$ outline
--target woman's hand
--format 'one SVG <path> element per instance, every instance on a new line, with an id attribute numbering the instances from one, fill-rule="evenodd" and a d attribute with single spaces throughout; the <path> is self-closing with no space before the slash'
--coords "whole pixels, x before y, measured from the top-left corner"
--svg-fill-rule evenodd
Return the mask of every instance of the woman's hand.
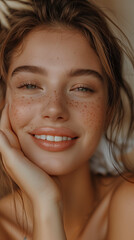
<path id="1" fill-rule="evenodd" d="M 11 128 L 11 125 L 9 120 L 8 111 L 8 105 L 6 105 L 2 113 L 1 121 L 0 126 L 0 152 L 2 156 L 2 160 L 4 165 L 7 172 L 13 180 L 27 196 L 30 200 L 32 204 L 33 208 L 34 222 L 33 239 L 39 240 L 46 239 L 50 240 L 56 239 L 60 240 L 66 239 L 63 226 L 62 220 L 62 216 L 60 206 L 61 197 L 59 187 L 57 184 L 57 180 L 51 177 L 29 160 L 25 156 L 22 151 L 17 137 Z M 47 224 L 49 219 L 49 225 Z M 57 231 L 57 236 L 55 235 Z"/>
<path id="2" fill-rule="evenodd" d="M 55 181 L 47 174 L 28 159 L 26 158 L 21 150 L 21 148 L 17 137 L 12 131 L 8 115 L 8 106 L 6 105 L 2 113 L 1 121 L 0 126 L 0 151 L 2 155 L 2 159 L 7 172 L 20 188 L 22 190 L 26 193 L 32 202 L 38 200 L 38 202 L 45 198 L 50 200 L 59 201 L 60 199 L 60 192 L 58 187 Z"/>

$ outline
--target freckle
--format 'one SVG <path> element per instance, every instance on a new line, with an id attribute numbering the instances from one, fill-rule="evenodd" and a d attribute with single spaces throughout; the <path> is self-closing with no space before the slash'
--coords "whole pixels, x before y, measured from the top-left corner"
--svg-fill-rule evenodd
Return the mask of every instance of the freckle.
<path id="1" fill-rule="evenodd" d="M 31 96 L 30 99 L 32 102 L 34 100 Z"/>
<path id="2" fill-rule="evenodd" d="M 38 99 L 38 102 L 42 102 L 42 99 Z"/>

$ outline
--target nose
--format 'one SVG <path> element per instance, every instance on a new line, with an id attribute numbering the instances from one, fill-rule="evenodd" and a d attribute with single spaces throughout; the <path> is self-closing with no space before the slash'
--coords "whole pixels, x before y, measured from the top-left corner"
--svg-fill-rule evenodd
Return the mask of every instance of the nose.
<path id="1" fill-rule="evenodd" d="M 54 93 L 51 94 L 48 98 L 47 104 L 45 104 L 45 106 L 42 112 L 43 112 L 43 118 L 48 119 L 51 121 L 67 121 L 69 118 L 69 109 L 68 109 L 66 101 L 64 96 L 59 94 L 58 93 L 57 95 L 55 90 Z"/>

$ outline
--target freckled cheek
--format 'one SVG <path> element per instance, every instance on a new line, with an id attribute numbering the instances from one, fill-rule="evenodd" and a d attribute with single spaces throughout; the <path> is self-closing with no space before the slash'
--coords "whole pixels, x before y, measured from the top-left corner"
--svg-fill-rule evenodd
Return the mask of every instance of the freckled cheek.
<path id="1" fill-rule="evenodd" d="M 88 127 L 90 127 L 91 126 L 99 129 L 99 128 L 104 126 L 105 122 L 106 112 L 106 107 L 104 102 L 100 99 L 98 101 L 82 102 L 73 101 L 69 103 L 70 107 L 72 107 L 75 114 L 77 114 L 77 119 L 78 119 Z"/>
<path id="2" fill-rule="evenodd" d="M 35 114 L 35 105 L 34 100 L 30 99 L 24 99 L 26 98 L 22 96 L 21 98 L 17 97 L 12 98 L 9 105 L 9 115 L 12 127 L 14 130 L 18 128 L 18 127 L 22 127 L 29 123 L 30 119 L 31 120 Z"/>
<path id="3" fill-rule="evenodd" d="M 95 104 L 93 103 L 89 105 L 84 105 L 86 106 L 86 110 L 84 107 L 80 110 L 81 114 L 81 118 L 82 118 L 85 125 L 89 127 L 90 126 L 94 127 L 99 129 L 100 128 L 103 126 L 104 126 L 105 119 L 105 115 L 103 109 L 102 111 L 102 106 L 99 104 Z"/>

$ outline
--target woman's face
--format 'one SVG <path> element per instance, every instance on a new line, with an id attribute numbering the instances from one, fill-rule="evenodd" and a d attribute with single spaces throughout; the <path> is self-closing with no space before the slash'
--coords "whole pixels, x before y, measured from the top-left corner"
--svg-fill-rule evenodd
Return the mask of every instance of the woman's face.
<path id="1" fill-rule="evenodd" d="M 69 173 L 88 161 L 94 152 L 97 146 L 104 129 L 105 123 L 107 103 L 107 92 L 105 80 L 103 78 L 102 66 L 97 56 L 89 44 L 86 38 L 80 33 L 76 31 L 62 29 L 64 30 L 37 30 L 30 33 L 25 39 L 21 48 L 14 52 L 8 74 L 7 85 L 7 100 L 9 104 L 9 116 L 12 127 L 18 137 L 23 152 L 29 159 L 48 173 L 54 175 L 61 175 Z"/>

